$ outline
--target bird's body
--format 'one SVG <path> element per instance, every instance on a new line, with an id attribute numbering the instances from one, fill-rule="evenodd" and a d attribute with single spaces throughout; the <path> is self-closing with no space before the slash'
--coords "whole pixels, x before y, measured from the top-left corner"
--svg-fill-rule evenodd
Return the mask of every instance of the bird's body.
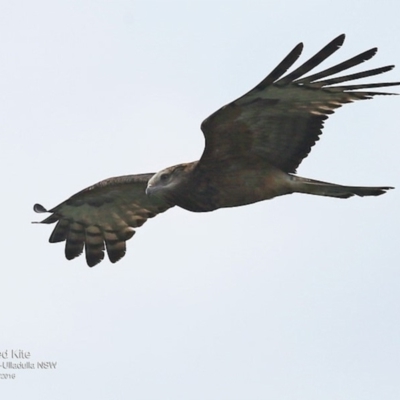
<path id="1" fill-rule="evenodd" d="M 292 193 L 293 189 L 292 176 L 267 163 L 255 163 L 251 162 L 235 163 L 224 162 L 217 166 L 206 174 L 202 171 L 196 171 L 198 162 L 188 164 L 184 164 L 186 168 L 175 170 L 176 166 L 163 170 L 161 174 L 167 172 L 173 174 L 175 181 L 179 182 L 179 186 L 169 190 L 165 186 L 163 196 L 174 204 L 189 211 L 200 212 L 212 211 L 221 208 L 242 206 L 269 199 L 281 195 Z M 153 189 L 152 181 L 150 181 L 147 190 L 148 195 L 157 194 L 157 189 Z M 223 192 L 218 188 L 224 187 Z"/>
<path id="2" fill-rule="evenodd" d="M 125 255 L 126 249 L 125 242 L 135 234 L 133 228 L 139 227 L 148 219 L 174 206 L 197 212 L 213 211 L 220 208 L 241 206 L 292 193 L 301 193 L 341 198 L 355 196 L 376 196 L 384 193 L 392 187 L 358 187 L 338 185 L 300 177 L 295 174 L 297 168 L 319 138 L 325 121 L 334 110 L 349 102 L 371 98 L 376 95 L 391 94 L 373 91 L 369 89 L 398 85 L 400 82 L 342 85 L 342 83 L 383 73 L 393 69 L 393 65 L 333 78 L 331 76 L 362 63 L 376 54 L 376 49 L 371 49 L 337 65 L 305 77 L 304 76 L 337 50 L 345 40 L 343 34 L 332 41 L 313 57 L 289 74 L 284 75 L 300 55 L 303 45 L 299 44 L 261 83 L 243 96 L 215 112 L 203 122 L 201 127 L 205 137 L 205 148 L 200 160 L 167 168 L 155 174 L 130 175 L 105 180 L 76 194 L 50 211 L 52 214 L 41 223 L 57 223 L 49 242 L 66 241 L 65 252 L 67 259 L 75 258 L 85 250 L 87 264 L 92 267 L 102 260 L 106 248 L 110 261 L 115 262 Z M 35 205 L 35 212 L 48 212 L 43 206 Z"/>

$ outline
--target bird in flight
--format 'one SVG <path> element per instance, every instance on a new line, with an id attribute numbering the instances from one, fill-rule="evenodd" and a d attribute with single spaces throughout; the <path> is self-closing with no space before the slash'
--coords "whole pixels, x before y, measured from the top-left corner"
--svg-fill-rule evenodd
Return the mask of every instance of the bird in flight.
<path id="1" fill-rule="evenodd" d="M 306 75 L 340 48 L 346 35 L 340 35 L 307 61 L 286 75 L 287 71 L 301 55 L 303 44 L 298 44 L 264 80 L 251 90 L 236 100 L 224 106 L 203 121 L 201 128 L 205 138 L 205 147 L 200 160 L 169 167 L 159 172 L 116 177 L 104 180 L 77 193 L 49 211 L 39 204 L 34 205 L 35 212 L 52 214 L 39 223 L 49 224 L 57 223 L 49 239 L 51 243 L 65 241 L 65 255 L 68 260 L 74 259 L 85 251 L 87 263 L 91 268 L 103 260 L 106 250 L 110 262 L 115 263 L 126 254 L 126 241 L 134 235 L 134 231 L 149 219 L 175 206 L 194 212 L 205 212 L 227 207 L 242 206 L 292 193 L 300 193 L 341 198 L 348 198 L 354 196 L 378 196 L 393 188 L 386 186 L 378 187 L 344 186 L 301 177 L 295 174 L 297 168 L 319 138 L 325 121 L 335 110 L 344 104 L 359 100 L 369 99 L 376 95 L 392 95 L 371 90 L 400 84 L 395 82 L 356 84 L 348 82 L 389 72 L 395 66 L 388 66 L 340 76 L 331 77 L 373 58 L 377 51 L 376 47 L 345 61 L 316 73 Z"/>

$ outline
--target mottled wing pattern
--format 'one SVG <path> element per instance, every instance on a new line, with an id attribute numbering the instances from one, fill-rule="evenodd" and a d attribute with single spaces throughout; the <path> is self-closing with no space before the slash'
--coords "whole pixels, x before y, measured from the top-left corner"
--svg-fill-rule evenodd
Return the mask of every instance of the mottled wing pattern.
<path id="1" fill-rule="evenodd" d="M 80 255 L 85 248 L 87 264 L 91 267 L 103 260 L 105 248 L 111 262 L 115 263 L 125 255 L 126 249 L 126 241 L 132 237 L 136 231 L 132 228 L 138 228 L 145 223 L 147 219 L 167 210 L 172 206 L 159 199 L 147 196 L 145 192 L 148 180 L 154 175 L 150 174 L 131 175 L 108 179 L 100 182 L 78 193 L 54 208 L 48 211 L 43 206 L 36 204 L 33 209 L 38 213 L 47 212 L 53 213 L 41 222 L 46 224 L 57 223 L 49 239 L 51 243 L 66 241 L 65 248 L 65 257 L 70 260 Z"/>
<path id="2" fill-rule="evenodd" d="M 287 172 L 294 172 L 303 159 L 308 155 L 312 147 L 319 138 L 325 119 L 343 104 L 357 100 L 368 99 L 376 95 L 391 94 L 372 91 L 369 89 L 398 85 L 400 82 L 342 85 L 342 83 L 383 73 L 391 70 L 394 66 L 388 66 L 334 78 L 330 76 L 346 70 L 372 58 L 377 52 L 376 47 L 339 64 L 307 77 L 302 77 L 340 48 L 344 41 L 345 35 L 340 35 L 310 59 L 292 72 L 282 77 L 300 56 L 304 44 L 297 45 L 290 53 L 263 81 L 245 95 L 218 110 L 202 123 L 202 128 L 206 141 L 206 146 L 198 167 L 209 167 L 224 160 L 263 160 Z"/>

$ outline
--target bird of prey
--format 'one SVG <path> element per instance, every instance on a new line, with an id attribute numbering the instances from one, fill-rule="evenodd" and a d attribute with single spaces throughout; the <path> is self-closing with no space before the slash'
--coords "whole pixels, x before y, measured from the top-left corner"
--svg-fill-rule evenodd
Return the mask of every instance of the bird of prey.
<path id="1" fill-rule="evenodd" d="M 34 210 L 39 213 L 48 212 L 52 214 L 39 223 L 50 224 L 57 223 L 49 239 L 51 243 L 65 241 L 65 255 L 68 260 L 74 259 L 85 250 L 87 263 L 91 268 L 102 261 L 106 250 L 109 260 L 114 264 L 126 254 L 126 242 L 146 220 L 175 206 L 194 212 L 206 212 L 222 208 L 246 205 L 286 194 L 301 193 L 339 198 L 348 198 L 352 196 L 378 196 L 393 188 L 388 186 L 376 187 L 344 186 L 301 177 L 295 174 L 297 168 L 319 138 L 325 121 L 335 110 L 346 103 L 389 94 L 371 90 L 400 84 L 395 82 L 356 84 L 347 82 L 381 74 L 391 70 L 393 65 L 335 77 L 331 76 L 345 71 L 370 59 L 376 54 L 377 49 L 373 48 L 345 61 L 316 73 L 306 75 L 340 48 L 346 35 L 340 35 L 307 61 L 289 73 L 284 75 L 300 56 L 304 44 L 298 44 L 264 80 L 251 90 L 236 100 L 224 106 L 203 121 L 201 128 L 205 138 L 205 147 L 200 160 L 169 167 L 159 172 L 116 177 L 104 180 L 79 192 L 49 211 L 39 204 L 34 205 Z"/>

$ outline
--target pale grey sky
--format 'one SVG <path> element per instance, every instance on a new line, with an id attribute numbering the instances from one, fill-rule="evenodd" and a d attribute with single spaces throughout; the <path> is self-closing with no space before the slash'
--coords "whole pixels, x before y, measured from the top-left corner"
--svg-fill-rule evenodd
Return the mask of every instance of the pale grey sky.
<path id="1" fill-rule="evenodd" d="M 0 393 L 4 398 L 57 399 L 171 399 L 396 400 L 400 398 L 399 192 L 399 97 L 383 97 L 342 107 L 327 123 L 322 138 L 299 169 L 299 175 L 345 184 L 398 186 L 396 190 L 377 198 L 333 199 L 293 195 L 250 206 L 197 215 L 177 208 L 148 221 L 129 242 L 126 258 L 114 265 L 106 261 L 90 270 L 82 257 L 70 262 L 64 259 L 63 246 L 47 243 L 52 227 L 30 224 L 40 219 L 31 209 L 37 201 L 50 208 L 85 187 L 107 177 L 155 171 L 174 164 L 198 159 L 205 143 L 199 127 L 203 118 L 259 83 L 299 41 L 305 42 L 303 61 L 341 33 L 348 34 L 344 46 L 331 59 L 329 66 L 377 45 L 379 54 L 364 66 L 368 69 L 395 63 L 398 68 L 376 80 L 400 81 L 398 1 L 181 1 L 14 1 L 0 4 L 0 157 L 3 193 L 1 243 L 2 248 L 0 352 L 17 348 L 31 353 L 31 361 L 57 361 L 56 370 L 17 370 L 15 381 L 0 380 Z M 15 372 L 0 368 L 0 374 Z"/>

